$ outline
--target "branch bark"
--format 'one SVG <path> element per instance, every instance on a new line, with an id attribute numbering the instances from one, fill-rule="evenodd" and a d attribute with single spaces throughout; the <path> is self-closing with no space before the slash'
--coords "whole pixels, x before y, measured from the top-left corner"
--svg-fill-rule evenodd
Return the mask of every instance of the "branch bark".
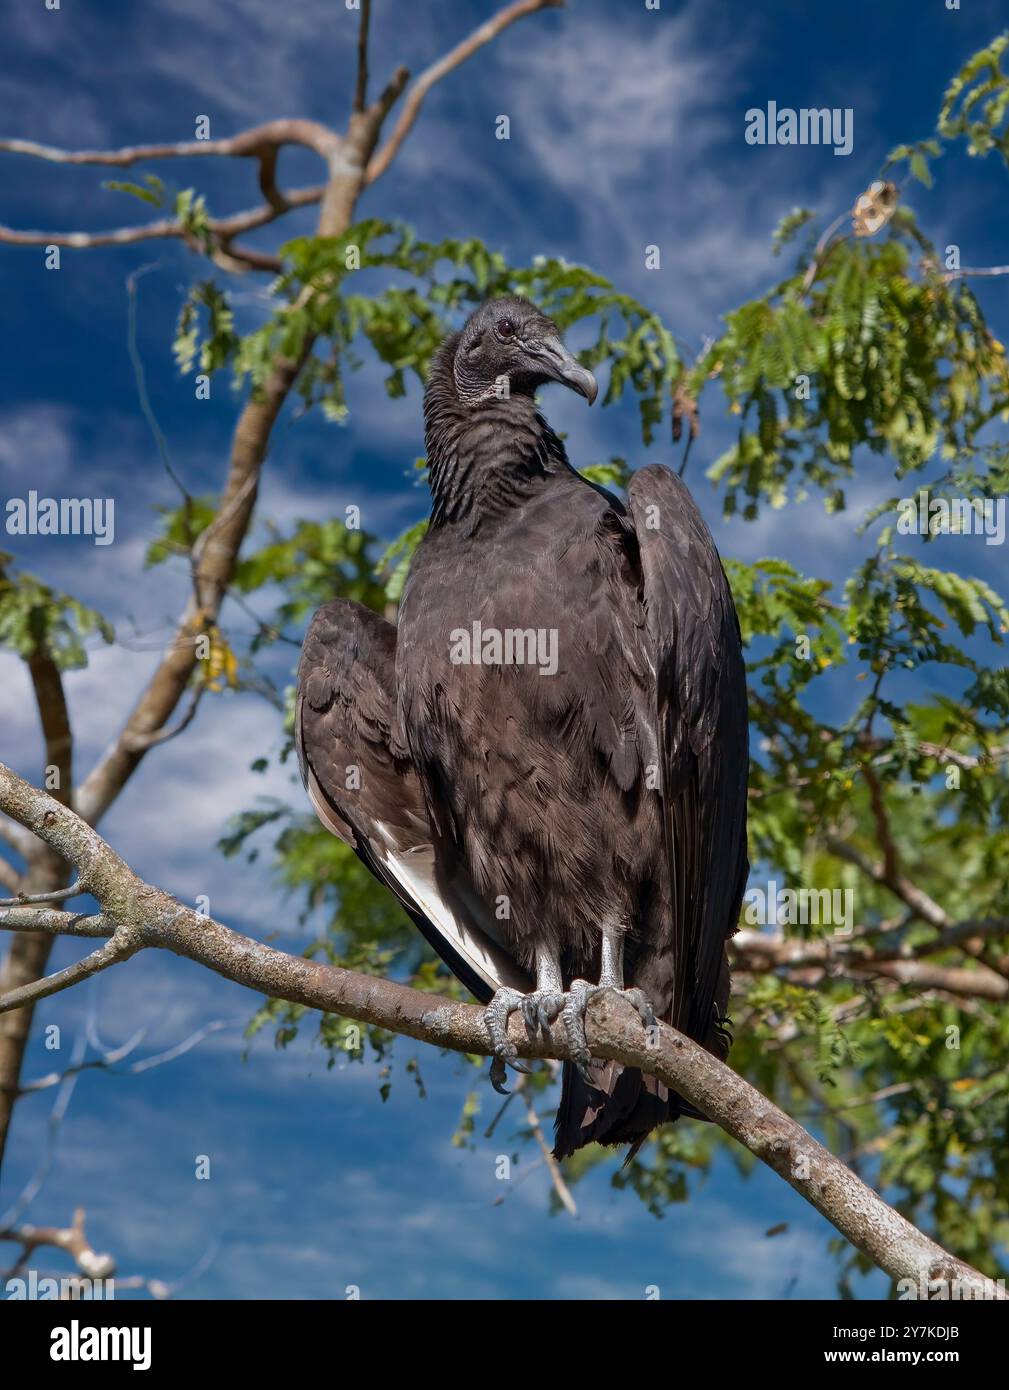
<path id="1" fill-rule="evenodd" d="M 491 1052 L 482 1008 L 433 996 L 397 983 L 287 954 L 244 936 L 186 906 L 140 879 L 91 826 L 70 810 L 0 765 L 0 809 L 38 836 L 77 869 L 80 880 L 102 905 L 104 918 L 116 935 L 135 949 L 160 947 L 201 964 L 226 978 L 264 994 L 375 1025 L 449 1050 L 486 1056 Z M 775 1171 L 820 1212 L 856 1247 L 895 1279 L 960 1281 L 965 1285 L 1005 1298 L 980 1272 L 951 1255 L 911 1225 L 798 1124 L 698 1044 L 664 1024 L 646 1037 L 634 1009 L 612 994 L 594 998 L 588 1010 L 588 1038 L 593 1054 L 642 1069 L 678 1092 Z M 530 1040 L 517 1014 L 509 1032 L 520 1056 L 560 1060 L 571 1057 L 567 1036 L 560 1024 Z M 12 1007 L 9 1000 L 0 999 L 0 1009 Z"/>
<path id="2" fill-rule="evenodd" d="M 45 766 L 56 774 L 45 779 L 53 785 L 56 801 L 69 806 L 73 787 L 73 744 L 71 724 L 61 674 L 43 633 L 39 633 L 27 663 L 43 734 Z M 0 1020 L 0 1157 L 2 1161 L 14 1107 L 18 1099 L 21 1071 L 32 1020 L 32 1010 L 27 1008 Z M 39 933 L 16 937 L 0 967 L 0 995 L 30 991 L 46 969 L 54 937 Z M 21 894 L 35 901 L 46 901 L 46 894 L 59 891 L 66 882 L 66 862 L 41 840 L 30 836 L 24 851 L 26 870 L 18 885 Z"/>

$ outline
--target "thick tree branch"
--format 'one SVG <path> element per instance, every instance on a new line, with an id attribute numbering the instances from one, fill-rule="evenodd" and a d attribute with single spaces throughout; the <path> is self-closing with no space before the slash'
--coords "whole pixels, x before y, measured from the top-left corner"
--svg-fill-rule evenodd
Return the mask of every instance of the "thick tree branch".
<path id="1" fill-rule="evenodd" d="M 961 997 L 974 997 L 998 1001 L 1009 998 L 1009 982 L 999 967 L 1002 962 L 984 956 L 984 943 L 1009 936 L 1009 918 L 990 918 L 952 924 L 932 938 L 910 945 L 900 932 L 877 933 L 863 928 L 846 937 L 827 936 L 806 941 L 749 929 L 740 930 L 729 943 L 735 975 L 780 971 L 796 982 L 815 986 L 827 976 L 843 975 L 856 980 L 867 977 L 883 978 L 921 989 L 937 989 Z M 925 958 L 956 949 L 980 961 L 976 967 L 941 966 L 928 963 Z"/>
<path id="2" fill-rule="evenodd" d="M 43 629 L 35 631 L 35 646 L 26 660 L 43 733 L 46 782 L 53 790 L 54 800 L 69 806 L 73 792 L 73 745 L 71 724 L 61 675 Z M 0 1019 L 0 1157 L 2 1161 L 33 1015 L 30 1007 Z M 51 934 L 37 933 L 15 937 L 0 967 L 0 996 L 16 996 L 38 989 L 37 981 L 45 972 L 53 942 Z M 66 881 L 66 862 L 39 839 L 31 837 L 24 853 L 26 868 L 17 888 L 30 901 L 50 901 Z"/>
<path id="3" fill-rule="evenodd" d="M 563 7 L 565 0 L 516 0 L 481 25 L 447 54 L 427 68 L 412 86 L 395 127 L 380 151 L 369 162 L 367 170 L 367 183 L 372 183 L 385 173 L 415 123 L 426 95 L 435 84 L 495 38 L 510 25 L 525 17 L 546 9 Z"/>
<path id="4" fill-rule="evenodd" d="M 47 779 L 56 799 L 68 805 L 71 801 L 73 784 L 72 753 L 73 744 L 70 720 L 61 673 L 45 640 L 40 640 L 28 658 L 27 665 L 35 694 L 44 740 L 45 763 L 56 775 Z"/>
<path id="5" fill-rule="evenodd" d="M 490 1048 L 482 1008 L 432 996 L 385 979 L 362 975 L 314 960 L 291 956 L 236 932 L 143 882 L 86 822 L 0 764 L 0 808 L 43 840 L 75 867 L 122 938 L 133 946 L 167 949 L 261 993 L 372 1024 L 454 1051 L 489 1056 Z M 801 1127 L 726 1066 L 694 1042 L 664 1024 L 646 1037 L 635 1012 L 616 996 L 604 994 L 589 1005 L 588 1036 L 593 1053 L 647 1071 L 686 1098 L 775 1171 L 835 1225 L 846 1238 L 895 1279 L 957 1280 L 976 1288 L 985 1288 L 984 1277 L 919 1232 Z M 571 1049 L 561 1024 L 530 1040 L 518 1015 L 513 1016 L 510 1035 L 522 1057 L 568 1059 Z"/>

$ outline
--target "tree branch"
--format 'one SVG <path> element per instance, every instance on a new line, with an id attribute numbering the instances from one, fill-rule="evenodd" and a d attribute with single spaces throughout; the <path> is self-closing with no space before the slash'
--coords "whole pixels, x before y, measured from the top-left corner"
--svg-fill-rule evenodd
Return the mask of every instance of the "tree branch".
<path id="1" fill-rule="evenodd" d="M 24 1267 L 35 1250 L 44 1247 L 52 1247 L 70 1254 L 80 1272 L 88 1278 L 99 1279 L 111 1278 L 115 1273 L 116 1263 L 111 1255 L 95 1252 L 85 1233 L 85 1209 L 80 1207 L 75 1211 L 72 1226 L 65 1228 L 24 1224 L 14 1227 L 0 1228 L 0 1242 L 11 1242 L 21 1246 L 21 1253 L 5 1277 L 14 1277 Z"/>
<path id="2" fill-rule="evenodd" d="M 371 1024 L 450 1050 L 487 1056 L 491 1051 L 482 1008 L 426 994 L 389 980 L 363 975 L 310 959 L 291 956 L 236 932 L 143 882 L 97 833 L 77 815 L 0 764 L 0 809 L 38 836 L 76 868 L 131 951 L 145 947 L 167 949 L 261 993 Z M 980 1272 L 958 1260 L 914 1228 L 800 1126 L 726 1066 L 694 1042 L 665 1024 L 646 1037 L 634 1010 L 614 995 L 601 995 L 588 1005 L 588 1038 L 593 1054 L 644 1070 L 686 1098 L 775 1171 L 835 1225 L 846 1238 L 895 1279 L 957 1280 L 992 1293 Z M 569 1059 L 571 1047 L 561 1024 L 530 1040 L 518 1014 L 511 1019 L 510 1035 L 521 1057 Z"/>
<path id="3" fill-rule="evenodd" d="M 939 930 L 944 930 L 954 925 L 947 912 L 926 893 L 901 875 L 892 876 L 884 865 L 870 860 L 851 844 L 835 836 L 829 836 L 826 842 L 827 847 L 832 854 L 852 864 L 879 885 L 887 887 L 921 919 Z"/>
<path id="4" fill-rule="evenodd" d="M 328 162 L 341 140 L 337 134 L 321 123 L 301 118 L 282 118 L 253 127 L 227 138 L 134 146 L 104 151 L 71 151 L 24 139 L 0 139 L 0 152 L 18 153 L 64 165 L 83 165 L 127 168 L 140 161 L 211 156 L 262 158 L 266 152 L 294 144 L 312 149 Z"/>
<path id="5" fill-rule="evenodd" d="M 62 889 L 34 894 L 19 892 L 13 899 L 0 899 L 0 908 L 9 907 L 27 906 L 42 903 L 61 901 L 81 895 L 85 890 L 78 881 L 71 885 Z"/>
<path id="6" fill-rule="evenodd" d="M 0 930 L 19 932 L 36 932 L 48 934 L 97 938 L 112 937 L 115 927 L 101 914 L 83 916 L 57 910 L 46 910 L 25 907 L 9 909 L 0 912 Z"/>
<path id="7" fill-rule="evenodd" d="M 564 1178 L 561 1165 L 554 1156 L 544 1135 L 534 1101 L 524 1086 L 522 1096 L 530 1129 L 540 1151 L 553 1187 L 558 1199 L 571 1216 L 577 1216 L 577 1205 Z"/>
<path id="8" fill-rule="evenodd" d="M 26 661 L 36 701 L 43 737 L 47 784 L 51 784 L 58 802 L 69 806 L 73 794 L 72 731 L 62 678 L 43 627 L 39 627 L 34 633 L 35 643 Z M 17 1100 L 20 1076 L 32 1018 L 30 1008 L 0 1020 L 0 1161 L 4 1154 L 13 1108 Z M 14 995 L 37 988 L 37 982 L 46 969 L 53 942 L 51 934 L 16 935 L 0 967 L 0 996 Z M 17 886 L 29 900 L 52 901 L 51 893 L 60 891 L 66 880 L 66 862 L 39 839 L 31 837 L 24 853 L 26 869 Z"/>
<path id="9" fill-rule="evenodd" d="M 68 988 L 128 958 L 140 948 L 140 943 L 134 939 L 130 932 L 117 928 L 109 940 L 81 960 L 49 976 L 27 983 L 0 995 L 0 1014 L 13 1011 Z"/>
<path id="10" fill-rule="evenodd" d="M 358 37 L 357 79 L 353 107 L 354 112 L 363 112 L 366 106 L 368 73 L 367 58 L 371 0 L 362 0 Z"/>
<path id="11" fill-rule="evenodd" d="M 516 0 L 481 25 L 451 51 L 429 67 L 420 75 L 410 91 L 401 114 L 390 136 L 381 149 L 368 164 L 366 182 L 371 184 L 385 173 L 415 123 L 427 93 L 436 83 L 497 37 L 505 29 L 522 18 L 546 9 L 563 7 L 565 0 Z"/>
<path id="12" fill-rule="evenodd" d="M 269 225 L 290 210 L 320 203 L 325 190 L 325 185 L 308 186 L 280 193 L 265 174 L 274 167 L 267 158 L 261 164 L 260 181 L 267 203 L 220 218 L 208 218 L 207 225 L 210 235 L 212 252 L 243 262 L 239 269 L 256 268 L 275 272 L 281 264 L 276 256 L 233 244 L 236 237 Z M 157 239 L 179 239 L 191 244 L 191 231 L 183 218 L 163 218 L 149 223 L 118 228 L 103 232 L 17 230 L 0 225 L 0 244 L 21 245 L 54 245 L 80 249 L 137 244 Z"/>

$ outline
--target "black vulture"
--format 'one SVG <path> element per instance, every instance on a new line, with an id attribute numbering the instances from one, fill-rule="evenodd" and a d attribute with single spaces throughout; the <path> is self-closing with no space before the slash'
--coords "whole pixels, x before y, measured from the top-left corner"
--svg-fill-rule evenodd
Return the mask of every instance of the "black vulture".
<path id="1" fill-rule="evenodd" d="M 651 1077 L 590 1056 L 583 1027 L 586 1003 L 598 989 L 624 990 L 647 1026 L 658 1015 L 724 1059 L 729 1047 L 727 939 L 735 929 L 746 878 L 747 699 L 739 628 L 727 580 L 708 528 L 682 480 L 657 464 L 634 472 L 625 503 L 577 474 L 536 404 L 535 392 L 559 381 L 593 402 L 597 383 L 564 346 L 556 325 L 523 298 L 486 303 L 436 352 L 423 404 L 432 505 L 429 529 L 413 557 L 396 627 L 350 600 L 326 604 L 311 622 L 300 663 L 296 734 L 303 775 L 317 813 L 398 897 L 426 938 L 486 1009 L 495 1086 L 519 1059 L 507 1036 L 508 1016 L 519 1008 L 532 1032 L 562 1016 L 577 1061 L 565 1065 L 554 1152 L 563 1157 L 591 1141 L 638 1147 L 657 1124 L 695 1110 Z"/>

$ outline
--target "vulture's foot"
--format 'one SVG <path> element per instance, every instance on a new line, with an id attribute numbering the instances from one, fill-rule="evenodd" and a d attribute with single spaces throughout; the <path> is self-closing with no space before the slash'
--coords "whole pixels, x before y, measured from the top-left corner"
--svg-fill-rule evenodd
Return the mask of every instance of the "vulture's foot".
<path id="1" fill-rule="evenodd" d="M 564 1003 L 563 1018 L 572 1050 L 574 1064 L 583 1081 L 590 1085 L 594 1084 L 590 1068 L 592 1059 L 587 1043 L 585 1028 L 585 1013 L 590 1000 L 603 993 L 612 992 L 631 1003 L 638 1014 L 646 1030 L 654 1028 L 656 1021 L 652 1007 L 642 991 L 636 988 L 625 989 L 609 984 L 592 985 L 585 980 L 577 979 L 572 982 Z"/>
<path id="2" fill-rule="evenodd" d="M 531 1070 L 526 1064 L 518 1059 L 517 1048 L 508 1038 L 508 1025 L 511 1014 L 524 1007 L 527 995 L 503 986 L 495 994 L 485 1009 L 485 1020 L 494 1055 L 490 1071 L 490 1079 L 495 1090 L 504 1095 L 509 1094 L 504 1084 L 506 1077 L 506 1063 L 518 1071 L 527 1073 Z"/>
<path id="3" fill-rule="evenodd" d="M 549 989 L 539 989 L 524 996 L 521 1004 L 528 1035 L 534 1040 L 539 1029 L 545 1036 L 549 1036 L 552 1024 L 562 1012 L 565 1002 L 565 994 Z"/>

